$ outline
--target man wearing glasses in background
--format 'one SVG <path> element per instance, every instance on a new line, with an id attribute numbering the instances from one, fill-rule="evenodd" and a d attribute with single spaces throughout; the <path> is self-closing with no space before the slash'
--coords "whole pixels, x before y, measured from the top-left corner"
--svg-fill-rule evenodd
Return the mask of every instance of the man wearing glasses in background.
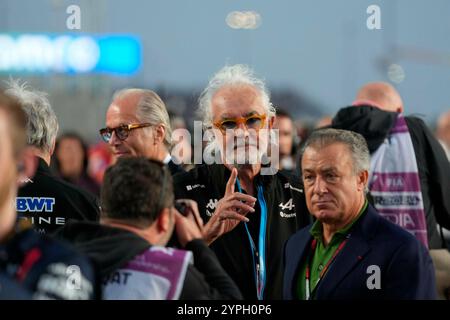
<path id="1" fill-rule="evenodd" d="M 156 93 L 150 90 L 140 89 L 124 89 L 115 93 L 106 114 L 106 128 L 100 129 L 100 134 L 103 140 L 108 143 L 115 158 L 126 156 L 141 156 L 167 164 L 172 174 L 183 171 L 181 167 L 173 162 L 169 153 L 172 131 L 170 124 L 169 117 L 164 103 Z"/>
<path id="2" fill-rule="evenodd" d="M 200 98 L 199 114 L 203 117 L 203 126 L 214 131 L 204 153 L 213 148 L 220 154 L 218 163 L 198 166 L 187 173 L 177 174 L 174 178 L 176 198 L 188 198 L 196 201 L 201 215 L 205 223 L 202 231 L 205 240 L 215 252 L 224 268 L 239 287 L 245 299 L 282 299 L 282 255 L 284 242 L 297 230 L 309 223 L 309 215 L 306 209 L 303 192 L 298 182 L 291 177 L 280 172 L 269 174 L 263 164 L 264 157 L 270 157 L 269 150 L 275 113 L 275 109 L 270 102 L 268 92 L 263 81 L 255 77 L 252 70 L 243 65 L 225 66 L 212 78 Z"/>

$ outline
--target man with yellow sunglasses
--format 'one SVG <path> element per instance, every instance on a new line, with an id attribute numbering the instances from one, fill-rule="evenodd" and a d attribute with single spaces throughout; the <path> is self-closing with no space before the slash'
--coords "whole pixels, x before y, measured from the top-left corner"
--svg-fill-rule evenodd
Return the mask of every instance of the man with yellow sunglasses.
<path id="1" fill-rule="evenodd" d="M 202 115 L 204 128 L 210 131 L 210 140 L 203 154 L 212 154 L 217 162 L 198 166 L 187 173 L 178 174 L 174 178 L 176 198 L 187 198 L 197 201 L 200 213 L 205 222 L 203 233 L 205 240 L 215 252 L 224 268 L 239 287 L 245 299 L 282 299 L 282 255 L 284 243 L 295 231 L 309 223 L 309 218 L 299 180 L 285 174 L 268 169 L 267 165 L 272 166 L 278 155 L 277 150 L 273 151 L 274 123 L 275 109 L 270 102 L 269 95 L 263 81 L 255 77 L 251 69 L 243 65 L 225 66 L 212 78 L 200 98 L 199 114 Z"/>

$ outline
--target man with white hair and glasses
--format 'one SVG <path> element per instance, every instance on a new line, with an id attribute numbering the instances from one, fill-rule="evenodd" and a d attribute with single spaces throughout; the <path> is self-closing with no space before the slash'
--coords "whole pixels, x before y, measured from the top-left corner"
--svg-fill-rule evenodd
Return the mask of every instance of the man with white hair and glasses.
<path id="1" fill-rule="evenodd" d="M 205 222 L 203 233 L 205 240 L 215 252 L 224 268 L 239 287 L 245 299 L 280 299 L 282 295 L 282 255 L 284 242 L 299 228 L 309 223 L 309 215 L 305 208 L 303 192 L 297 180 L 285 174 L 271 170 L 266 165 L 272 166 L 278 152 L 270 153 L 273 134 L 273 126 L 275 110 L 270 101 L 269 94 L 263 81 L 255 77 L 252 70 L 244 65 L 225 66 L 213 76 L 200 98 L 199 114 L 203 117 L 203 128 L 212 130 L 211 139 L 205 151 L 215 155 L 217 161 L 213 164 L 200 165 L 188 172 L 176 175 L 174 179 L 176 198 L 187 198 L 197 201 L 200 214 Z"/>

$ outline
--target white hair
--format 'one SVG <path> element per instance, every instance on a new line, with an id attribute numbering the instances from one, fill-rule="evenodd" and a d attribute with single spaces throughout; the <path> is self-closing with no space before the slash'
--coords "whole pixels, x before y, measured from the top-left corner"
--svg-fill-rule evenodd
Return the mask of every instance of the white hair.
<path id="1" fill-rule="evenodd" d="M 26 82 L 21 82 L 18 80 L 11 79 L 5 83 L 8 83 L 4 93 L 17 99 L 27 116 L 27 141 L 28 145 L 34 146 L 41 150 L 48 152 L 51 152 L 58 132 L 59 127 L 56 115 L 49 102 L 47 93 L 35 90 L 28 86 Z"/>
<path id="2" fill-rule="evenodd" d="M 204 128 L 211 128 L 212 120 L 211 102 L 214 95 L 218 90 L 225 86 L 242 85 L 249 85 L 255 88 L 259 92 L 264 108 L 265 108 L 269 118 L 275 115 L 276 111 L 271 102 L 270 101 L 270 94 L 263 80 L 256 77 L 252 69 L 246 65 L 238 64 L 237 65 L 227 66 L 224 67 L 215 74 L 210 80 L 208 84 L 201 94 L 199 100 L 198 115 L 202 119 Z"/>
<path id="3" fill-rule="evenodd" d="M 127 88 L 115 92 L 113 96 L 113 101 L 117 99 L 121 99 L 130 94 L 139 94 L 140 98 L 136 109 L 138 118 L 153 125 L 163 125 L 165 129 L 164 145 L 169 149 L 170 149 L 172 142 L 172 130 L 168 113 L 164 103 L 157 93 L 151 90 L 135 88 Z"/>
<path id="4" fill-rule="evenodd" d="M 199 106 L 197 111 L 198 115 L 202 120 L 203 128 L 206 130 L 211 129 L 213 120 L 212 111 L 212 98 L 217 91 L 226 86 L 250 85 L 259 92 L 262 103 L 267 112 L 268 118 L 275 116 L 276 111 L 270 100 L 270 94 L 263 80 L 259 78 L 257 78 L 252 69 L 246 65 L 239 64 L 235 65 L 222 67 L 210 80 L 208 84 L 201 94 L 199 100 Z M 205 153 L 214 155 L 216 152 L 220 152 L 220 148 L 214 134 L 209 134 L 207 137 L 207 144 L 205 147 Z M 269 138 L 269 144 L 278 144 L 272 131 L 270 129 Z M 261 150 L 264 155 L 267 151 L 265 150 Z"/>

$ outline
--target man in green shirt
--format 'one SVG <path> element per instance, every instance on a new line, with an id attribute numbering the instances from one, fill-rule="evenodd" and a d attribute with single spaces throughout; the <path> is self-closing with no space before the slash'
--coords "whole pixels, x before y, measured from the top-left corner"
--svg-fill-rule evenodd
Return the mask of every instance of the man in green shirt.
<path id="1" fill-rule="evenodd" d="M 313 224 L 299 231 L 288 240 L 285 246 L 283 297 L 289 299 L 436 299 L 436 294 L 433 265 L 427 250 L 415 237 L 400 227 L 381 217 L 375 209 L 366 199 L 366 194 L 370 164 L 370 157 L 366 141 L 361 135 L 351 131 L 332 129 L 322 129 L 314 132 L 304 144 L 301 161 L 302 177 L 307 207 L 316 220 Z"/>
<path id="2" fill-rule="evenodd" d="M 322 238 L 322 231 L 323 233 L 322 223 L 318 220 L 315 221 L 310 231 L 311 234 L 317 243 L 314 255 L 311 260 L 310 273 L 310 290 L 313 292 L 325 267 L 331 260 L 333 256 L 347 237 L 351 228 L 363 213 L 367 207 L 368 203 L 367 200 L 356 218 L 351 223 L 340 230 L 337 230 L 330 242 L 326 246 Z M 305 284 L 306 263 L 299 274 L 304 276 L 298 276 L 297 295 L 298 298 L 304 300 L 308 298 L 310 293 L 305 291 L 306 283 Z"/>

